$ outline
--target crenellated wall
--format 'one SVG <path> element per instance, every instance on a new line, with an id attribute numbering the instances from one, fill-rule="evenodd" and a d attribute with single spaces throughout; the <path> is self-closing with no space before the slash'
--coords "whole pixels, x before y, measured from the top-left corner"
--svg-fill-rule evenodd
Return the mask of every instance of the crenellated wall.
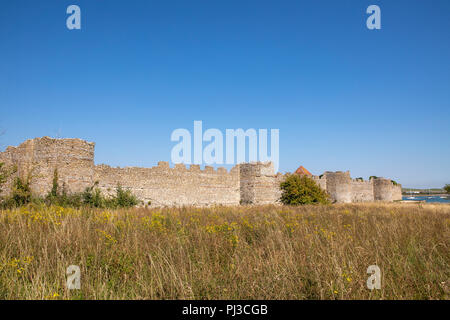
<path id="1" fill-rule="evenodd" d="M 352 202 L 367 202 L 374 201 L 374 193 L 373 182 L 371 181 L 360 180 L 352 179 L 351 183 L 352 193 Z"/>
<path id="2" fill-rule="evenodd" d="M 279 173 L 275 175 L 273 163 L 245 163 L 237 165 L 228 171 L 224 168 L 215 169 L 207 166 L 202 171 L 198 165 L 192 165 L 188 168 L 181 164 L 170 169 L 168 162 L 160 162 L 157 166 L 150 168 L 129 167 L 121 168 L 114 168 L 107 165 L 94 165 L 94 143 L 78 139 L 55 139 L 44 137 L 28 140 L 17 147 L 8 147 L 4 152 L 0 152 L 0 162 L 4 162 L 9 167 L 17 167 L 16 175 L 23 177 L 31 173 L 31 186 L 34 193 L 43 196 L 51 190 L 54 173 L 56 168 L 59 176 L 58 182 L 69 192 L 79 192 L 97 182 L 100 189 L 107 194 L 113 194 L 118 184 L 131 191 L 146 204 L 150 202 L 155 206 L 173 206 L 192 205 L 196 206 L 254 204 L 278 204 L 281 195 L 280 184 L 287 176 Z M 346 172 L 325 172 L 321 177 L 315 176 L 310 177 L 322 188 L 327 191 L 334 202 L 340 203 L 374 201 L 374 200 L 387 201 L 401 200 L 401 186 L 393 184 L 390 179 L 376 178 L 369 181 L 352 180 L 348 171 Z M 2 189 L 5 195 L 10 189 L 13 176 Z"/>
<path id="3" fill-rule="evenodd" d="M 105 165 L 100 165 L 95 167 L 93 180 L 99 182 L 99 188 L 106 193 L 114 192 L 117 185 L 119 184 L 125 188 L 129 189 L 141 200 L 146 204 L 150 201 L 152 205 L 159 206 L 176 206 L 189 205 L 204 206 L 216 204 L 229 205 L 239 205 L 240 199 L 239 176 L 239 167 L 235 166 L 230 172 L 223 168 L 215 170 L 211 167 L 206 167 L 202 171 L 198 165 L 191 165 L 189 169 L 181 164 L 170 169 L 168 162 L 159 162 L 158 166 L 150 168 L 127 167 L 125 168 L 115 168 Z"/>

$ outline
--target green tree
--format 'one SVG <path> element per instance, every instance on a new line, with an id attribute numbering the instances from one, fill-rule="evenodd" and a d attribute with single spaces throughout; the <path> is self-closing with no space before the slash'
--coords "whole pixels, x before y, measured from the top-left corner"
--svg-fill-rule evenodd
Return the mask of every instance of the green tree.
<path id="1" fill-rule="evenodd" d="M 11 200 L 15 206 L 19 207 L 27 204 L 31 202 L 32 198 L 31 186 L 31 175 L 29 175 L 25 178 L 16 177 L 12 185 Z"/>
<path id="2" fill-rule="evenodd" d="M 314 180 L 307 176 L 302 175 L 292 174 L 287 177 L 280 185 L 282 191 L 281 202 L 287 205 L 317 204 L 326 204 L 330 203 L 328 195 Z"/>
<path id="3" fill-rule="evenodd" d="M 132 194 L 131 190 L 124 190 L 120 184 L 118 184 L 116 190 L 116 195 L 113 199 L 114 204 L 116 207 L 123 208 L 133 207 L 139 204 L 139 201 L 136 196 Z"/>
<path id="4" fill-rule="evenodd" d="M 7 178 L 7 173 L 5 167 L 4 168 L 4 163 L 0 163 L 0 194 L 2 191 L 2 185 L 6 182 Z"/>
<path id="5" fill-rule="evenodd" d="M 56 169 L 55 167 L 53 175 L 52 188 L 47 195 L 43 201 L 48 205 L 55 205 L 67 207 L 74 207 L 79 208 L 82 204 L 82 193 L 77 193 L 67 194 L 64 182 L 62 188 L 60 188 L 58 180 L 59 178 L 57 167 Z"/>
<path id="6" fill-rule="evenodd" d="M 60 194 L 58 192 L 59 188 L 58 179 L 58 171 L 55 167 L 54 172 L 54 174 L 52 184 L 52 188 L 50 192 L 50 196 L 55 197 L 56 197 Z"/>
<path id="7" fill-rule="evenodd" d="M 443 189 L 448 193 L 450 193 L 450 184 L 446 184 Z"/>

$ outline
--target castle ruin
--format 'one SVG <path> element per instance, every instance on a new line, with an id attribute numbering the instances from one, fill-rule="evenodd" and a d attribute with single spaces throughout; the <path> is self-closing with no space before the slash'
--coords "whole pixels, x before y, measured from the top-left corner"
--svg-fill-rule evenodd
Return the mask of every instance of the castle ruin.
<path id="1" fill-rule="evenodd" d="M 51 190 L 55 168 L 58 173 L 58 182 L 60 186 L 64 185 L 68 192 L 80 192 L 98 182 L 98 188 L 106 194 L 112 194 L 119 183 L 122 187 L 130 190 L 141 200 L 154 206 L 176 206 L 191 205 L 196 206 L 254 204 L 277 204 L 281 195 L 280 184 L 286 176 L 280 173 L 276 174 L 272 163 L 244 163 L 236 165 L 229 172 L 224 168 L 215 169 L 207 165 L 202 171 L 199 165 L 192 165 L 188 168 L 182 164 L 178 164 L 172 169 L 167 162 L 159 162 L 157 166 L 150 168 L 131 167 L 117 168 L 102 164 L 94 165 L 94 143 L 78 139 L 57 139 L 43 137 L 28 140 L 16 147 L 8 147 L 4 152 L 0 152 L 0 162 L 17 168 L 15 175 L 24 176 L 31 173 L 31 189 L 36 195 L 44 196 Z M 327 191 L 334 202 L 340 203 L 401 200 L 401 186 L 386 178 L 374 178 L 367 181 L 352 179 L 348 172 L 326 172 L 320 176 L 310 176 L 322 188 Z M 9 192 L 13 177 L 11 177 L 4 187 L 3 193 Z"/>

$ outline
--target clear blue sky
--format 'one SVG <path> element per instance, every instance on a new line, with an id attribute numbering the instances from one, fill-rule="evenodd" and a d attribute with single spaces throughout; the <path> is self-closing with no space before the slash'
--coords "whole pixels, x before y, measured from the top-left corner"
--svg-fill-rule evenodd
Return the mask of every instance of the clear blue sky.
<path id="1" fill-rule="evenodd" d="M 441 187 L 450 180 L 450 1 L 375 1 L 356 0 L 330 1 L 264 1 L 228 0 L 130 1 L 66 0 L 44 1 L 3 0 L 0 5 L 0 127 L 6 132 L 0 138 L 0 150 L 30 138 L 42 136 L 77 137 L 96 142 L 96 163 L 106 163 L 115 166 L 152 166 L 161 160 L 170 160 L 170 152 L 175 143 L 170 141 L 170 133 L 177 128 L 193 129 L 193 120 L 202 120 L 204 128 L 255 128 L 280 129 L 280 172 L 293 171 L 301 164 L 316 175 L 328 170 L 350 170 L 353 177 L 376 175 L 395 179 L 406 187 Z M 66 8 L 72 4 L 80 5 L 82 15 L 82 29 L 70 31 L 66 27 Z M 366 29 L 366 9 L 372 3 L 381 7 L 382 30 Z"/>

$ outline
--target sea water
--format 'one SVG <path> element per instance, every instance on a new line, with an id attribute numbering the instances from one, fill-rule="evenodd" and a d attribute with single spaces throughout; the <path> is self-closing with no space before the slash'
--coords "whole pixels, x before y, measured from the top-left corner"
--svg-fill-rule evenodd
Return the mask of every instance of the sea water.
<path id="1" fill-rule="evenodd" d="M 408 196 L 403 196 L 403 199 L 401 200 L 410 201 L 420 201 L 445 203 L 450 203 L 450 196 L 414 196 L 413 195 L 414 199 L 408 199 L 412 196 L 406 195 Z"/>

